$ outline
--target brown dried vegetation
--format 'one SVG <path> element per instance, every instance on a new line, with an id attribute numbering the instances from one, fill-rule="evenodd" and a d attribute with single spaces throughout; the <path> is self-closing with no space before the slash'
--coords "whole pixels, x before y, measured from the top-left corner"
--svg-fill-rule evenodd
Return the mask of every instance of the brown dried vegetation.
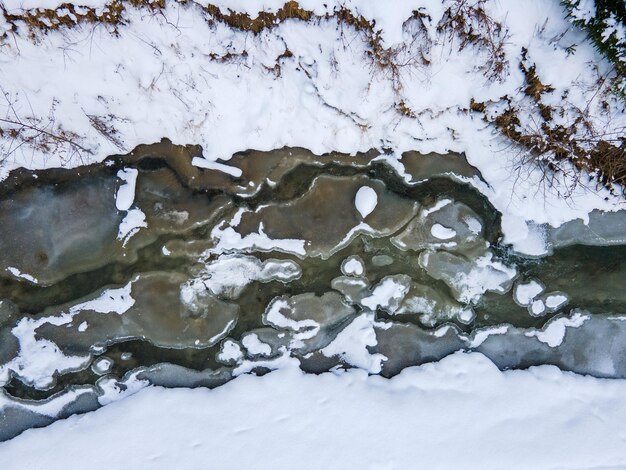
<path id="1" fill-rule="evenodd" d="M 455 35 L 460 41 L 459 49 L 462 50 L 469 45 L 474 45 L 486 52 L 487 60 L 483 67 L 488 79 L 501 81 L 505 78 L 508 68 L 504 46 L 507 33 L 502 24 L 492 19 L 485 10 L 485 0 L 457 0 L 454 4 L 446 9 L 437 27 L 438 32 L 443 33 L 448 32 L 450 42 Z"/>
<path id="2" fill-rule="evenodd" d="M 564 171 L 559 163 L 572 163 L 576 168 L 594 174 L 601 183 L 610 188 L 615 184 L 626 184 L 626 133 L 607 135 L 595 131 L 585 111 L 581 110 L 570 125 L 566 126 L 554 122 L 555 113 L 562 111 L 542 102 L 542 96 L 554 92 L 552 87 L 541 82 L 534 64 L 530 64 L 524 51 L 519 65 L 525 77 L 524 93 L 534 108 L 521 110 L 513 106 L 508 97 L 502 97 L 507 107 L 494 115 L 489 114 L 490 104 L 471 101 L 469 110 L 481 114 L 508 138 L 527 149 L 534 160 L 554 172 Z M 362 34 L 367 47 L 366 53 L 375 68 L 389 75 L 398 96 L 395 108 L 401 115 L 416 119 L 416 114 L 401 96 L 400 71 L 407 65 L 428 65 L 428 44 L 422 44 L 415 56 L 407 55 L 404 49 L 383 47 L 382 31 L 376 28 L 376 24 L 344 7 L 322 16 L 301 8 L 297 1 L 290 0 L 274 13 L 261 12 L 254 18 L 245 13 L 230 10 L 226 14 L 214 5 L 202 6 L 190 0 L 171 0 L 181 4 L 192 4 L 204 13 L 209 23 L 219 22 L 236 29 L 257 34 L 273 28 L 287 20 L 310 22 L 334 19 L 339 27 L 348 26 Z M 491 18 L 485 8 L 485 0 L 455 0 L 446 10 L 436 28 L 451 44 L 457 39 L 459 50 L 474 45 L 486 60 L 482 67 L 488 80 L 504 80 L 509 67 L 504 49 L 507 32 L 503 26 Z M 5 6 L 0 2 L 0 11 L 11 28 L 12 34 L 20 34 L 23 26 L 31 38 L 36 39 L 38 34 L 82 24 L 104 24 L 114 34 L 118 34 L 118 26 L 125 24 L 124 13 L 128 7 L 144 9 L 157 14 L 166 6 L 166 0 L 113 0 L 101 9 L 78 7 L 71 3 L 64 3 L 56 9 L 29 9 L 17 14 L 8 12 Z M 75 151 L 88 151 L 76 143 L 78 136 L 68 135 L 61 130 L 56 133 L 45 131 L 33 123 L 22 121 L 8 122 L 10 129 L 0 129 L 0 136 L 7 135 L 19 141 L 34 140 L 36 145 L 47 145 L 51 142 L 66 144 Z M 120 144 L 110 124 L 100 118 L 92 117 L 93 126 L 116 145 Z M 421 11 L 415 11 L 407 21 L 414 21 L 423 33 L 431 19 Z M 531 130 L 520 122 L 519 116 L 521 112 L 539 115 L 537 126 Z M 240 54 L 208 55 L 211 60 L 227 62 L 245 57 L 246 51 Z M 291 58 L 293 54 L 287 49 L 277 59 L 276 66 L 270 70 L 280 77 L 282 60 Z M 427 35 L 423 34 L 418 40 L 428 43 Z"/>
<path id="3" fill-rule="evenodd" d="M 570 124 L 565 125 L 554 122 L 554 113 L 565 113 L 563 109 L 557 109 L 542 102 L 542 95 L 553 92 L 555 88 L 541 82 L 534 64 L 527 65 L 527 51 L 522 50 L 522 60 L 520 66 L 525 78 L 523 92 L 530 100 L 531 108 L 522 110 L 513 106 L 509 97 L 502 97 L 506 105 L 505 110 L 493 116 L 488 115 L 489 104 L 471 101 L 470 110 L 486 114 L 483 119 L 494 124 L 503 135 L 527 150 L 525 161 L 532 161 L 555 173 L 569 173 L 570 163 L 579 171 L 584 171 L 595 176 L 598 182 L 612 191 L 615 185 L 626 186 L 626 132 L 616 133 L 604 133 L 594 128 L 586 110 L 568 110 L 575 115 Z M 540 119 L 533 128 L 522 124 L 520 117 L 521 113 L 538 115 Z"/>

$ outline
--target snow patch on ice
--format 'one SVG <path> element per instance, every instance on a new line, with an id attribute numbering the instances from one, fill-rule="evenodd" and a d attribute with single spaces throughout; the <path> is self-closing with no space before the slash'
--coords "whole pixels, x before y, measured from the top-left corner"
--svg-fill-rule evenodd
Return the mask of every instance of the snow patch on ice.
<path id="1" fill-rule="evenodd" d="M 352 256 L 345 260 L 342 264 L 341 269 L 343 273 L 347 276 L 359 276 L 363 274 L 364 270 L 364 266 L 362 261 L 358 257 Z"/>
<path id="2" fill-rule="evenodd" d="M 342 330 L 332 342 L 321 351 L 323 355 L 329 357 L 338 356 L 344 360 L 349 364 L 367 371 L 374 374 L 380 373 L 382 369 L 382 361 L 386 360 L 385 356 L 377 353 L 373 354 L 368 351 L 367 346 L 376 346 L 377 342 L 374 327 L 374 313 L 364 313 L 357 317 L 347 326 Z"/>
<path id="3" fill-rule="evenodd" d="M 228 339 L 223 342 L 217 357 L 219 361 L 226 363 L 234 362 L 236 363 L 240 362 L 243 358 L 243 353 L 239 344 L 232 340 Z"/>
<path id="4" fill-rule="evenodd" d="M 0 386 L 8 379 L 8 375 L 11 370 L 21 377 L 26 383 L 31 384 L 38 388 L 43 389 L 53 384 L 56 373 L 60 371 L 78 370 L 84 368 L 90 360 L 90 355 L 68 356 L 62 353 L 58 346 L 52 341 L 38 337 L 37 329 L 44 324 L 61 325 L 69 325 L 75 315 L 84 310 L 88 310 L 103 314 L 110 313 L 124 314 L 136 301 L 130 296 L 132 282 L 121 288 L 104 290 L 98 298 L 74 306 L 57 316 L 37 318 L 22 318 L 11 331 L 18 340 L 20 349 L 18 355 L 6 364 L 0 366 Z"/>
<path id="5" fill-rule="evenodd" d="M 250 355 L 270 356 L 271 352 L 271 346 L 267 344 L 260 341 L 258 335 L 253 333 L 243 336 L 242 343 Z"/>
<path id="6" fill-rule="evenodd" d="M 376 191 L 372 188 L 368 186 L 362 186 L 357 192 L 355 198 L 355 206 L 360 214 L 362 218 L 366 218 L 369 214 L 373 212 L 376 207 L 378 203 L 378 197 Z"/>
<path id="7" fill-rule="evenodd" d="M 134 203 L 136 183 L 136 181 L 138 174 L 138 170 L 133 168 L 123 169 L 118 171 L 117 176 L 124 182 L 119 188 L 116 195 L 116 208 L 120 211 L 128 211 Z"/>
<path id="8" fill-rule="evenodd" d="M 506 325 L 497 327 L 478 330 L 473 333 L 472 338 L 469 343 L 469 347 L 475 348 L 481 345 L 489 336 L 496 335 L 503 335 L 507 333 L 509 327 Z"/>
<path id="9" fill-rule="evenodd" d="M 562 294 L 553 294 L 547 296 L 545 300 L 545 304 L 548 309 L 554 310 L 558 309 L 567 303 L 568 297 Z"/>
<path id="10" fill-rule="evenodd" d="M 446 240 L 453 238 L 457 235 L 456 231 L 437 223 L 432 226 L 430 231 L 433 236 L 439 239 Z"/>
<path id="11" fill-rule="evenodd" d="M 31 275 L 24 273 L 23 273 L 18 269 L 14 267 L 7 267 L 6 270 L 8 271 L 14 276 L 18 278 L 24 279 L 34 284 L 38 284 L 38 280 L 34 277 Z"/>
<path id="12" fill-rule="evenodd" d="M 409 283 L 404 283 L 392 277 L 388 277 L 384 279 L 375 287 L 370 296 L 364 298 L 361 302 L 362 305 L 374 311 L 379 307 L 386 308 L 393 304 L 397 305 L 404 297 L 407 293 L 410 287 Z"/>
<path id="13" fill-rule="evenodd" d="M 125 246 L 129 239 L 143 227 L 147 227 L 146 217 L 142 210 L 138 208 L 134 208 L 127 211 L 126 215 L 119 225 L 119 229 L 117 238 L 122 241 Z"/>
<path id="14" fill-rule="evenodd" d="M 526 332 L 525 335 L 529 337 L 535 337 L 542 342 L 553 348 L 559 346 L 562 342 L 565 336 L 567 328 L 574 328 L 579 327 L 591 317 L 577 312 L 571 318 L 563 317 L 552 320 L 541 330 L 537 330 Z"/>
<path id="15" fill-rule="evenodd" d="M 258 233 L 251 233 L 243 237 L 231 226 L 222 227 L 222 226 L 215 227 L 212 231 L 211 236 L 217 240 L 216 246 L 210 251 L 217 253 L 235 249 L 241 251 L 255 250 L 266 251 L 279 251 L 303 256 L 306 254 L 305 245 L 305 240 L 291 239 L 270 239 L 264 232 L 263 224 L 260 225 Z"/>
<path id="16" fill-rule="evenodd" d="M 520 283 L 516 285 L 514 292 L 514 297 L 518 304 L 524 306 L 528 306 L 532 304 L 534 299 L 544 290 L 543 286 L 536 281 L 532 280 L 527 283 Z"/>

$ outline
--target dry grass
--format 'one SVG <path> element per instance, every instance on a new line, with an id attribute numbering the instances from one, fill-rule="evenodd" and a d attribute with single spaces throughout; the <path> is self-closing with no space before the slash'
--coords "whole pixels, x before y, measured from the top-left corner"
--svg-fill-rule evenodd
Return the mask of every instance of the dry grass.
<path id="1" fill-rule="evenodd" d="M 441 33 L 447 33 L 450 43 L 455 36 L 460 40 L 459 49 L 462 50 L 470 45 L 476 46 L 487 54 L 487 61 L 482 67 L 488 79 L 493 80 L 503 80 L 508 73 L 508 63 L 504 49 L 504 44 L 507 36 L 507 32 L 501 23 L 495 21 L 485 12 L 485 0 L 458 0 L 446 10 L 436 29 Z"/>
<path id="2" fill-rule="evenodd" d="M 523 164 L 535 163 L 552 173 L 565 173 L 576 183 L 580 175 L 571 174 L 572 165 L 579 174 L 582 170 L 593 176 L 600 184 L 614 192 L 616 185 L 624 186 L 626 182 L 626 129 L 609 131 L 596 129 L 586 109 L 558 107 L 543 103 L 541 98 L 555 90 L 550 85 L 542 83 L 537 73 L 535 65 L 527 63 L 527 51 L 523 50 L 520 68 L 524 74 L 525 80 L 522 90 L 527 97 L 524 108 L 514 106 L 508 97 L 503 98 L 505 105 L 502 110 L 492 115 L 489 111 L 491 103 L 470 102 L 470 111 L 483 113 L 485 120 L 493 124 L 506 137 L 525 149 Z M 555 122 L 554 116 L 568 116 L 567 125 Z M 524 116 L 525 124 L 521 121 L 520 116 Z"/>
<path id="3" fill-rule="evenodd" d="M 527 58 L 527 52 L 523 50 L 519 66 L 525 77 L 523 92 L 527 97 L 526 109 L 513 106 L 511 100 L 504 96 L 505 107 L 494 114 L 490 112 L 492 104 L 472 101 L 469 107 L 472 112 L 480 113 L 509 139 L 526 149 L 531 160 L 554 172 L 565 171 L 566 163 L 594 174 L 601 183 L 610 188 L 615 184 L 626 184 L 626 132 L 606 134 L 594 129 L 586 110 L 568 111 L 569 125 L 555 123 L 555 117 L 564 115 L 563 109 L 544 103 L 542 98 L 554 91 L 550 85 L 542 83 L 535 67 Z M 402 96 L 402 73 L 403 69 L 429 65 L 429 36 L 425 33 L 432 18 L 417 10 L 405 24 L 413 37 L 413 42 L 393 48 L 384 47 L 381 30 L 372 22 L 344 7 L 322 16 L 302 8 L 296 1 L 289 1 L 274 13 L 261 11 L 256 17 L 230 10 L 225 13 L 213 5 L 203 6 L 190 0 L 170 0 L 182 4 L 190 4 L 203 13 L 209 23 L 221 23 L 256 35 L 266 30 L 270 30 L 287 21 L 317 22 L 335 20 L 339 28 L 348 27 L 362 35 L 373 71 L 390 79 L 397 98 L 395 108 L 400 115 L 415 119 L 416 114 Z M 473 45 L 484 62 L 479 65 L 488 80 L 504 80 L 510 67 L 503 48 L 508 34 L 503 25 L 493 20 L 486 11 L 485 0 L 456 0 L 450 3 L 436 29 L 450 44 L 454 44 L 461 50 Z M 166 5 L 165 0 L 112 0 L 102 9 L 78 7 L 66 2 L 56 9 L 32 9 L 11 15 L 0 2 L 0 9 L 15 35 L 25 31 L 32 39 L 53 30 L 75 27 L 82 24 L 104 24 L 114 34 L 118 34 L 118 28 L 125 23 L 124 15 L 128 8 L 145 9 L 158 15 Z M 9 136 L 21 145 L 28 143 L 46 148 L 56 144 L 67 145 L 73 152 L 87 152 L 77 143 L 79 138 L 60 130 L 53 132 L 36 121 L 18 120 L 4 121 L 5 129 L 0 128 L 0 135 Z M 110 121 L 103 117 L 89 116 L 92 126 L 117 146 L 121 145 Z M 209 54 L 211 60 L 226 62 L 245 59 L 246 51 L 241 53 Z M 280 77 L 282 61 L 292 58 L 293 54 L 287 49 L 276 59 L 276 66 L 267 70 Z M 523 125 L 519 116 L 537 116 L 533 126 Z"/>

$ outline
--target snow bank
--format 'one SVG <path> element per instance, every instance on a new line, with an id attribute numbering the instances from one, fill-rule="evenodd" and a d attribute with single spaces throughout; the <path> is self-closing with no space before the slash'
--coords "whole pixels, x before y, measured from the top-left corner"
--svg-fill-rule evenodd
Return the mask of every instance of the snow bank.
<path id="1" fill-rule="evenodd" d="M 128 398 L 88 414 L 59 421 L 46 428 L 29 430 L 11 441 L 0 444 L 0 458 L 5 469 L 36 468 L 67 470 L 89 462 L 92 470 L 116 468 L 152 469 L 237 468 L 310 469 L 404 469 L 408 468 L 525 469 L 622 467 L 626 465 L 626 440 L 621 432 L 626 415 L 626 381 L 597 379 L 561 372 L 553 366 L 534 367 L 526 371 L 499 372 L 483 355 L 457 353 L 437 363 L 408 369 L 391 381 L 356 370 L 338 374 L 306 375 L 294 368 L 285 368 L 261 377 L 245 375 L 215 390 L 147 388 Z"/>

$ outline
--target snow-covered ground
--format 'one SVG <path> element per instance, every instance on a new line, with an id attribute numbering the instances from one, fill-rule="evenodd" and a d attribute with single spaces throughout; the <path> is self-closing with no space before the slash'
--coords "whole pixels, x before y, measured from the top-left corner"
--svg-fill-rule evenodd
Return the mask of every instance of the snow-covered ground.
<path id="1" fill-rule="evenodd" d="M 220 22 L 210 23 L 197 2 L 171 3 L 157 12 L 129 7 L 124 13 L 126 22 L 115 36 L 104 26 L 85 25 L 38 35 L 36 41 L 9 32 L 0 53 L 0 82 L 5 99 L 0 105 L 0 116 L 31 123 L 53 132 L 66 131 L 83 149 L 67 144 L 49 148 L 20 144 L 7 135 L 0 139 L 0 149 L 5 156 L 0 176 L 17 166 L 31 167 L 70 166 L 102 159 L 110 154 L 130 151 L 138 144 L 158 141 L 165 136 L 180 144 L 202 144 L 205 159 L 197 165 L 226 168 L 214 162 L 246 149 L 268 150 L 285 146 L 300 146 L 318 153 L 337 151 L 351 153 L 372 149 L 391 149 L 391 161 L 407 150 L 465 152 L 470 163 L 478 167 L 489 186 L 482 189 L 502 215 L 506 240 L 526 252 L 541 253 L 541 239 L 525 222 L 560 224 L 576 218 L 585 219 L 592 208 L 613 210 L 625 204 L 582 179 L 573 190 L 569 175 L 550 188 L 541 170 L 522 163 L 526 154 L 501 136 L 480 114 L 468 112 L 471 101 L 503 103 L 503 96 L 524 111 L 529 107 L 521 66 L 523 48 L 527 62 L 535 64 L 538 78 L 555 89 L 546 96 L 547 103 L 564 108 L 563 120 L 573 119 L 572 109 L 586 109 L 594 126 L 606 132 L 625 128 L 626 119 L 620 104 L 598 92 L 598 80 L 610 72 L 610 66 L 577 29 L 568 22 L 558 0 L 498 0 L 485 3 L 487 14 L 503 24 L 508 35 L 503 43 L 505 72 L 499 81 L 485 78 L 489 56 L 471 43 L 459 51 L 459 40 L 448 31 L 436 31 L 448 2 L 413 0 L 394 2 L 393 9 L 377 1 L 319 2 L 308 0 L 299 4 L 319 15 L 332 14 L 340 5 L 372 22 L 400 66 L 395 73 L 380 68 L 372 57 L 363 33 L 332 18 L 308 22 L 288 20 L 258 34 L 235 30 Z M 248 12 L 253 19 L 261 11 L 277 11 L 283 1 L 218 2 L 214 3 L 226 14 L 229 10 Z M 59 1 L 4 1 L 7 11 L 19 14 L 23 8 L 58 6 Z M 426 15 L 422 27 L 412 18 L 414 10 Z M 532 128 L 533 114 L 520 116 Z M 105 3 L 98 0 L 87 3 L 95 8 Z M 398 110 L 402 103 L 410 110 L 404 114 Z M 0 34 L 9 26 L 0 22 Z"/>
<path id="2" fill-rule="evenodd" d="M 89 467 L 94 470 L 116 468 L 150 469 L 243 468 L 303 469 L 407 469 L 411 468 L 522 469 L 557 469 L 625 468 L 626 464 L 626 436 L 622 428 L 626 415 L 626 381 L 602 380 L 562 372 L 552 366 L 542 366 L 523 371 L 500 372 L 483 355 L 457 353 L 437 363 L 408 369 L 390 381 L 358 370 L 335 374 L 307 375 L 290 366 L 261 377 L 242 376 L 215 390 L 146 388 L 135 395 L 88 414 L 59 421 L 46 428 L 30 430 L 11 441 L 0 444 L 0 456 L 5 470 L 30 468 L 60 470 Z"/>

